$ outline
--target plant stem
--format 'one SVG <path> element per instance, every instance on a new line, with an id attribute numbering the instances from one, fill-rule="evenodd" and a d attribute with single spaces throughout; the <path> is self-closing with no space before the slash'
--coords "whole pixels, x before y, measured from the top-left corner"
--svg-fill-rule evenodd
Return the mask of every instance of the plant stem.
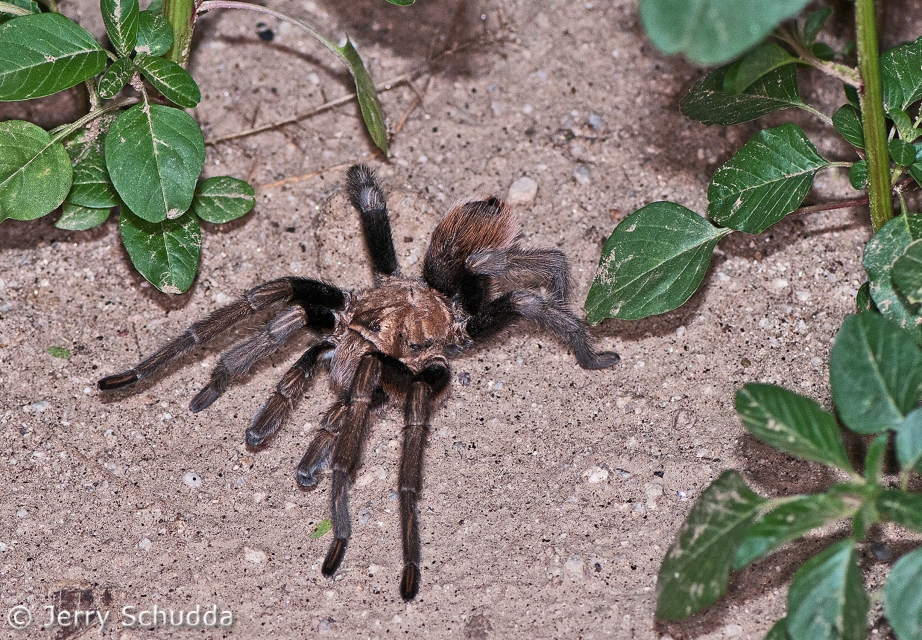
<path id="1" fill-rule="evenodd" d="M 890 179 L 890 166 L 886 140 L 886 130 L 883 111 L 879 48 L 877 36 L 874 0 L 855 0 L 855 11 L 858 59 L 862 84 L 859 90 L 868 175 L 868 185 L 871 221 L 875 233 L 893 217 L 893 212 Z"/>
<path id="2" fill-rule="evenodd" d="M 861 82 L 859 73 L 853 68 L 846 65 L 820 60 L 810 51 L 803 47 L 799 41 L 786 29 L 782 27 L 776 30 L 776 36 L 792 48 L 803 63 L 813 67 L 822 72 L 838 79 L 844 83 L 858 87 Z"/>
<path id="3" fill-rule="evenodd" d="M 197 9 L 195 5 L 195 0 L 163 0 L 163 15 L 172 26 L 174 39 L 172 47 L 166 54 L 166 58 L 186 68 L 191 48 L 192 36 L 197 14 Z"/>
<path id="4" fill-rule="evenodd" d="M 109 112 L 117 110 L 128 105 L 138 103 L 137 99 L 133 97 L 128 97 L 108 104 L 96 110 L 90 112 L 74 122 L 55 129 L 50 132 L 53 134 L 52 143 L 61 140 L 74 131 L 82 127 L 86 124 L 96 119 Z"/>
<path id="5" fill-rule="evenodd" d="M 21 16 L 30 15 L 32 12 L 27 9 L 5 2 L 0 2 L 0 13 L 4 14 L 8 14 L 16 16 Z"/>

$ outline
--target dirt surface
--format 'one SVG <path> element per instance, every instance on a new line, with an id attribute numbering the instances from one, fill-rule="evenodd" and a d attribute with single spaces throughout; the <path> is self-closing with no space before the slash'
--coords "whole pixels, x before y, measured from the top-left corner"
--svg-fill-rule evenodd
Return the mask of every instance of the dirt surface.
<path id="1" fill-rule="evenodd" d="M 27 604 L 37 621 L 12 637 L 147 638 L 150 632 L 123 626 L 122 608 L 231 611 L 232 629 L 159 627 L 156 637 L 337 638 L 760 638 L 784 610 L 786 587 L 796 567 L 838 532 L 826 531 L 731 578 L 730 596 L 689 622 L 655 625 L 653 614 L 658 563 L 696 497 L 725 468 L 738 468 L 765 495 L 820 490 L 836 479 L 820 467 L 781 455 L 744 435 L 733 411 L 733 392 L 747 381 L 773 381 L 828 403 L 826 364 L 830 342 L 863 277 L 859 256 L 870 233 L 862 210 L 790 218 L 760 236 L 733 235 L 722 242 L 702 290 L 676 312 L 639 322 L 606 321 L 592 331 L 598 345 L 621 353 L 622 364 L 608 371 L 584 372 L 563 346 L 524 327 L 453 360 L 453 389 L 432 420 L 420 510 L 424 561 L 420 596 L 406 605 L 397 590 L 401 564 L 395 487 L 402 417 L 393 409 L 376 422 L 352 496 L 354 537 L 336 580 L 325 579 L 319 569 L 331 536 L 310 538 L 328 512 L 328 475 L 314 492 L 298 491 L 293 471 L 332 396 L 320 380 L 270 446 L 255 453 L 244 446 L 243 431 L 275 382 L 310 342 L 303 335 L 200 415 L 186 409 L 220 354 L 244 332 L 223 337 L 128 394 L 100 395 L 96 379 L 127 368 L 194 321 L 259 282 L 289 274 L 315 276 L 358 290 L 371 282 L 356 217 L 342 193 L 343 167 L 362 160 L 375 166 L 389 191 L 397 253 L 406 272 L 418 270 L 431 230 L 455 199 L 479 193 L 503 196 L 524 175 L 538 183 L 536 200 L 517 205 L 529 243 L 562 248 L 570 258 L 578 307 L 585 298 L 603 243 L 619 218 L 650 202 L 666 198 L 704 212 L 708 177 L 760 124 L 708 129 L 681 118 L 676 103 L 701 71 L 655 51 L 641 36 L 634 3 L 432 2 L 401 9 L 378 0 L 342 3 L 269 1 L 270 7 L 308 20 L 326 34 L 350 33 L 378 83 L 418 70 L 412 88 L 403 83 L 381 95 L 394 135 L 390 162 L 381 162 L 349 104 L 252 136 L 209 145 L 206 175 L 231 174 L 257 184 L 258 207 L 238 223 L 206 227 L 200 276 L 188 294 L 172 298 L 158 293 L 134 272 L 119 240 L 115 217 L 96 231 L 77 233 L 54 230 L 55 214 L 33 223 L 4 222 L 0 234 L 0 610 Z M 203 19 L 192 66 L 205 98 L 194 114 L 211 140 L 301 114 L 350 91 L 348 76 L 322 47 L 291 27 L 254 14 L 226 12 Z M 105 627 L 45 627 L 48 606 L 111 611 Z M 829 114 L 843 101 L 839 86 L 807 73 L 805 96 Z M 850 159 L 817 118 L 793 114 L 827 157 Z M 821 172 L 810 202 L 853 195 L 841 170 Z M 94 2 L 63 3 L 64 12 L 101 33 Z M 864 558 L 870 588 L 879 587 L 887 567 Z M 891 18 L 891 42 L 920 31 Z M 55 345 L 71 351 L 69 361 L 47 353 Z"/>

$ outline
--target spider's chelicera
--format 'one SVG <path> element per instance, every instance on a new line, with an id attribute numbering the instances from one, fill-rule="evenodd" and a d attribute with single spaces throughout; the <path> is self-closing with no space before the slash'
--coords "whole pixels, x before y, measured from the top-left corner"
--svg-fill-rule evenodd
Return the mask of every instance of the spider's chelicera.
<path id="1" fill-rule="evenodd" d="M 398 267 L 383 191 L 370 168 L 359 164 L 348 171 L 348 194 L 361 219 L 361 226 L 373 266 L 375 287 L 353 294 L 318 280 L 290 276 L 261 284 L 189 328 L 132 369 L 98 381 L 99 390 L 115 389 L 142 380 L 198 346 L 270 306 L 285 303 L 285 308 L 252 337 L 231 348 L 217 363 L 207 384 L 189 404 L 194 413 L 211 405 L 226 389 L 231 379 L 244 375 L 255 362 L 267 357 L 298 332 L 307 328 L 320 337 L 285 374 L 246 430 L 246 443 L 259 448 L 282 426 L 320 366 L 328 366 L 337 397 L 297 467 L 296 480 L 303 487 L 315 487 L 319 470 L 332 467 L 331 503 L 334 538 L 322 567 L 323 575 L 332 576 L 340 565 L 350 538 L 349 492 L 375 412 L 390 402 L 403 403 L 405 422 L 399 472 L 399 497 L 404 566 L 400 587 L 401 596 L 408 601 L 416 596 L 420 579 L 420 541 L 416 506 L 420 494 L 423 450 L 433 406 L 447 388 L 450 378 L 448 356 L 481 342 L 519 320 L 530 321 L 569 346 L 582 368 L 601 369 L 615 365 L 620 357 L 614 352 L 596 352 L 590 344 L 585 324 L 570 311 L 568 266 L 564 253 L 555 249 L 522 247 L 519 226 L 511 209 L 494 197 L 455 206 L 435 228 L 425 259 L 421 279 L 402 275 Z"/>

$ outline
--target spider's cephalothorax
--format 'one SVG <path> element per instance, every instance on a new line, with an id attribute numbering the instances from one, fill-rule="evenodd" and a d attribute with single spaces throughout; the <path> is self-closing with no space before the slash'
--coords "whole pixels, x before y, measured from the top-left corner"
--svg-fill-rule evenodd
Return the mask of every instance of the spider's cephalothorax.
<path id="1" fill-rule="evenodd" d="M 406 421 L 399 473 L 399 487 L 404 566 L 400 590 L 407 601 L 417 594 L 420 576 L 420 544 L 416 506 L 421 489 L 422 453 L 433 405 L 447 387 L 450 378 L 447 356 L 480 342 L 522 318 L 545 329 L 571 348 L 580 366 L 589 369 L 609 368 L 620 360 L 616 353 L 593 350 L 585 326 L 569 309 L 569 269 L 562 251 L 521 247 L 518 223 L 510 209 L 495 198 L 455 206 L 435 229 L 424 263 L 422 280 L 400 275 L 383 192 L 370 168 L 359 164 L 348 171 L 348 193 L 358 212 L 375 274 L 375 287 L 352 295 L 322 281 L 296 277 L 281 278 L 252 288 L 239 299 L 195 324 L 134 368 L 98 381 L 101 390 L 118 388 L 146 378 L 195 347 L 270 306 L 283 303 L 287 306 L 255 335 L 225 353 L 213 370 L 210 381 L 189 404 L 192 411 L 203 411 L 223 393 L 232 378 L 244 375 L 256 361 L 268 357 L 301 329 L 310 329 L 321 337 L 282 378 L 245 433 L 248 446 L 259 447 L 281 427 L 320 365 L 328 365 L 338 400 L 325 414 L 322 424 L 297 468 L 297 482 L 304 487 L 315 487 L 317 471 L 332 467 L 332 515 L 334 538 L 321 571 L 331 577 L 339 567 L 351 535 L 348 503 L 350 483 L 359 464 L 374 412 L 389 401 L 402 402 Z"/>

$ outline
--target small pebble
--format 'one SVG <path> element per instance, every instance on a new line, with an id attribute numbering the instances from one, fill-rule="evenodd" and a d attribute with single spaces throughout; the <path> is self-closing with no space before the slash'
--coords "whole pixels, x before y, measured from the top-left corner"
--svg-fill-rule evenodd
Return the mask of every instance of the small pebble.
<path id="1" fill-rule="evenodd" d="M 588 483 L 595 484 L 601 483 L 607 481 L 609 477 L 609 471 L 598 466 L 593 466 L 583 472 L 583 477 L 587 477 Z"/>
<path id="2" fill-rule="evenodd" d="M 46 401 L 38 401 L 24 407 L 23 408 L 24 412 L 39 413 L 44 412 L 50 405 L 50 403 Z"/>
<path id="3" fill-rule="evenodd" d="M 328 633 L 332 631 L 332 625 L 333 619 L 321 620 L 318 626 L 318 632 L 323 634 Z"/>
<path id="4" fill-rule="evenodd" d="M 7 547 L 8 546 L 4 543 L 0 542 L 0 552 L 2 552 L 6 551 Z"/>
<path id="5" fill-rule="evenodd" d="M 264 551 L 244 546 L 244 556 L 246 561 L 256 564 L 265 564 L 268 560 L 268 556 Z"/>
<path id="6" fill-rule="evenodd" d="M 471 375 L 467 372 L 461 372 L 458 377 L 459 382 L 463 387 L 469 386 L 471 379 Z"/>
<path id="7" fill-rule="evenodd" d="M 138 547 L 144 551 L 148 552 L 152 549 L 152 544 L 151 540 L 145 537 L 138 543 Z"/>
<path id="8" fill-rule="evenodd" d="M 21 508 L 16 513 L 17 517 L 22 518 L 23 518 L 27 517 L 28 513 L 25 509 Z"/>
<path id="9" fill-rule="evenodd" d="M 596 131 L 600 131 L 602 128 L 602 117 L 596 114 L 591 114 L 588 119 L 590 127 Z"/>
<path id="10" fill-rule="evenodd" d="M 592 181 L 592 175 L 588 167 L 584 165 L 578 165 L 574 170 L 574 177 L 579 184 L 584 185 L 589 185 Z"/>
<path id="11" fill-rule="evenodd" d="M 524 176 L 514 181 L 510 186 L 507 198 L 508 204 L 526 204 L 534 201 L 537 193 L 538 185 L 536 181 L 531 178 Z"/>
<path id="12" fill-rule="evenodd" d="M 202 482 L 201 478 L 194 471 L 188 471 L 182 478 L 183 483 L 187 486 L 193 488 L 198 488 L 201 486 Z"/>

